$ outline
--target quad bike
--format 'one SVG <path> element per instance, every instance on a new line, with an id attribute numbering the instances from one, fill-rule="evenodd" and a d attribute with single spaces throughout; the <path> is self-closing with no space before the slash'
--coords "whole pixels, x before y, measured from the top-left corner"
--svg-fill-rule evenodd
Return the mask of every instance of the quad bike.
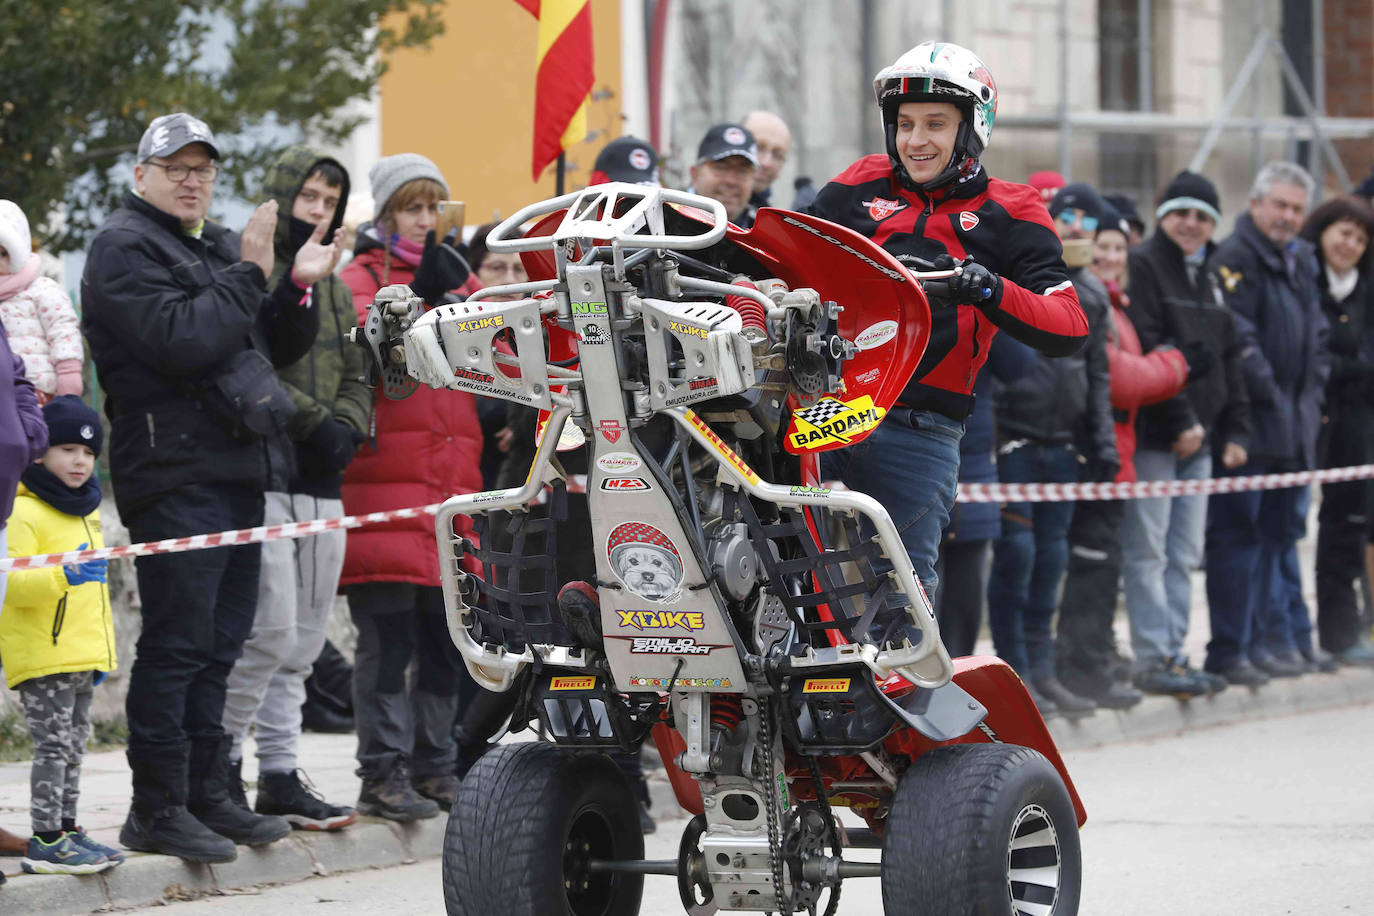
<path id="1" fill-rule="evenodd" d="M 765 209 L 748 232 L 729 224 L 721 204 L 694 194 L 609 183 L 533 205 L 505 220 L 487 238 L 490 251 L 521 253 L 532 282 L 493 288 L 428 312 L 405 286 L 382 289 L 358 333 L 387 396 L 401 397 L 421 384 L 499 398 L 540 409 L 541 437 L 524 486 L 452 497 L 440 508 L 436 528 L 450 633 L 474 678 L 489 691 L 513 691 L 512 730 L 533 726 L 542 740 L 497 745 L 466 775 L 444 845 L 444 893 L 449 914 L 609 916 L 638 913 L 645 874 L 675 875 L 685 912 L 835 913 L 844 878 L 879 877 L 886 913 L 1075 914 L 1079 896 L 1081 803 L 1037 709 L 1011 668 L 991 657 L 951 660 L 894 524 L 879 502 L 860 492 L 820 487 L 820 453 L 861 443 L 894 407 L 930 336 L 926 293 L 955 271 L 914 273 L 863 236 L 810 216 Z M 607 752 L 635 752 L 652 737 L 689 820 L 676 859 L 645 861 L 636 798 Z M 561 535 L 596 555 L 590 615 L 561 604 L 552 557 Z M 561 526 L 568 488 L 586 488 L 590 530 Z M 559 449 L 585 449 L 586 482 L 564 470 Z M 856 847 L 881 848 L 881 862 L 845 858 Z M 486 301 L 486 295 L 513 292 L 520 301 Z M 842 824 L 837 806 L 858 815 Z"/>

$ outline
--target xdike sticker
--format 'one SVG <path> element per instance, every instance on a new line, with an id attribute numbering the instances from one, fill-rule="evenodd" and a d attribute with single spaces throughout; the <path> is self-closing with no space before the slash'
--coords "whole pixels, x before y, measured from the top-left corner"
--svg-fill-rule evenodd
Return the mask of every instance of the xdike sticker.
<path id="1" fill-rule="evenodd" d="M 812 406 L 794 412 L 787 436 L 794 447 L 805 450 L 840 444 L 849 444 L 853 436 L 876 427 L 887 411 L 874 405 L 871 398 L 866 395 L 848 402 L 831 397 L 824 397 Z"/>

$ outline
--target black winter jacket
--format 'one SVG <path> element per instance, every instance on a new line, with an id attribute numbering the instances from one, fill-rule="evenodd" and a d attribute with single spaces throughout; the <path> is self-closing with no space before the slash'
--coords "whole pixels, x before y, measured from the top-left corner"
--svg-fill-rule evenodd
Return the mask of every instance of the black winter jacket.
<path id="1" fill-rule="evenodd" d="M 930 339 L 921 360 L 899 401 L 903 406 L 935 410 L 962 421 L 972 408 L 972 387 L 998 329 L 1053 357 L 1077 353 L 1087 337 L 1088 327 L 1062 259 L 1062 247 L 1038 193 L 1026 186 L 991 178 L 984 171 L 932 198 L 899 185 L 886 155 L 872 155 L 859 160 L 823 187 L 811 208 L 812 214 L 864 234 L 912 269 L 945 253 L 960 261 L 967 255 L 1004 278 L 1002 300 L 997 306 L 938 307 L 932 310 Z"/>
<path id="2" fill-rule="evenodd" d="M 1221 283 L 1227 306 L 1245 321 L 1240 333 L 1252 330 L 1257 346 L 1244 362 L 1252 409 L 1251 457 L 1284 468 L 1303 469 L 1315 467 L 1317 440 L 1326 383 L 1330 373 L 1329 325 L 1321 310 L 1317 263 L 1312 244 L 1302 239 L 1293 240 L 1288 258 L 1260 231 L 1247 212 L 1238 217 L 1234 233 L 1219 245 L 1211 265 Z"/>
<path id="3" fill-rule="evenodd" d="M 1120 464 L 1115 442 L 1114 423 L 1110 400 L 1110 381 L 1105 345 L 1111 306 L 1106 288 L 1085 268 L 1079 268 L 1070 275 L 1080 303 L 1089 322 L 1090 332 L 1086 346 L 1076 355 L 1053 359 L 1037 354 L 1035 369 L 1012 384 L 1000 390 L 995 403 L 999 441 L 1027 439 L 1044 444 L 1076 444 L 1087 460 L 1111 477 Z"/>
<path id="4" fill-rule="evenodd" d="M 1183 392 L 1163 403 L 1140 409 L 1137 423 L 1139 448 L 1168 452 L 1177 436 L 1195 424 L 1202 425 L 1217 456 L 1228 441 L 1250 448 L 1250 406 L 1242 365 L 1245 354 L 1244 342 L 1212 272 L 1216 248 L 1209 243 L 1207 258 L 1197 271 L 1195 280 L 1190 283 L 1182 250 L 1161 231 L 1157 231 L 1128 254 L 1128 291 L 1131 302 L 1128 314 L 1138 334 L 1143 353 L 1165 344 L 1179 346 L 1200 340 L 1210 349 L 1216 362 L 1210 371 L 1198 378 L 1190 378 Z"/>
<path id="5" fill-rule="evenodd" d="M 306 354 L 318 329 L 318 310 L 297 306 L 305 292 L 286 280 L 268 296 L 265 277 L 256 265 L 241 261 L 238 234 L 207 221 L 199 240 L 184 233 L 177 219 L 130 193 L 93 239 L 82 280 L 83 324 L 112 425 L 109 454 L 116 504 L 126 519 L 161 494 L 192 483 L 235 482 L 283 490 L 293 462 L 290 443 L 284 435 L 237 438 L 209 407 L 213 375 L 235 354 L 252 346 L 281 368 Z"/>
<path id="6" fill-rule="evenodd" d="M 1331 295 L 1324 270 L 1321 276 L 1323 311 L 1331 327 L 1329 343 L 1332 359 L 1332 370 L 1327 386 L 1321 430 L 1318 443 L 1318 467 L 1334 467 L 1368 463 L 1374 456 L 1374 283 L 1367 274 L 1362 274 L 1353 290 L 1339 302 Z"/>

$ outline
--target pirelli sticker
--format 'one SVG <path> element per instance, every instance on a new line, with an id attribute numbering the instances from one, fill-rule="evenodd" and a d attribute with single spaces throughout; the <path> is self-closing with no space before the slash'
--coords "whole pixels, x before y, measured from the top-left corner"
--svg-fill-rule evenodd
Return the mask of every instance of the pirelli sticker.
<path id="1" fill-rule="evenodd" d="M 811 406 L 794 412 L 787 435 L 794 448 L 808 450 L 849 444 L 855 436 L 875 428 L 881 421 L 887 411 L 874 405 L 871 397 L 865 395 L 850 401 L 843 401 L 833 397 L 824 397 Z"/>
<path id="2" fill-rule="evenodd" d="M 550 689 L 555 691 L 578 690 L 592 689 L 595 685 L 597 679 L 593 676 L 562 676 L 551 678 Z"/>
<path id="3" fill-rule="evenodd" d="M 761 484 L 761 479 L 757 473 L 736 453 L 706 424 L 692 411 L 688 410 L 685 415 L 690 424 L 703 435 L 722 460 L 739 472 L 747 480 L 754 485 Z"/>
<path id="4" fill-rule="evenodd" d="M 807 694 L 843 694 L 849 692 L 851 679 L 847 678 L 810 678 L 804 681 L 802 693 Z"/>

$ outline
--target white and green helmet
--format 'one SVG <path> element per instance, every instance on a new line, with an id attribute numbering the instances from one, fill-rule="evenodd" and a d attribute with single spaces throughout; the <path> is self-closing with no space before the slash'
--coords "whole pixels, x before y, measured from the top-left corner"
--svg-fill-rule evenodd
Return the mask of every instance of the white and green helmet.
<path id="1" fill-rule="evenodd" d="M 991 74 L 980 58 L 962 46 L 947 42 L 927 41 L 914 47 L 876 75 L 873 83 L 890 160 L 896 173 L 903 184 L 916 189 L 897 153 L 895 141 L 897 108 L 904 102 L 949 102 L 960 109 L 963 116 L 951 161 L 937 178 L 923 184 L 922 189 L 931 190 L 973 173 L 981 154 L 988 146 L 997 110 L 997 89 Z"/>

